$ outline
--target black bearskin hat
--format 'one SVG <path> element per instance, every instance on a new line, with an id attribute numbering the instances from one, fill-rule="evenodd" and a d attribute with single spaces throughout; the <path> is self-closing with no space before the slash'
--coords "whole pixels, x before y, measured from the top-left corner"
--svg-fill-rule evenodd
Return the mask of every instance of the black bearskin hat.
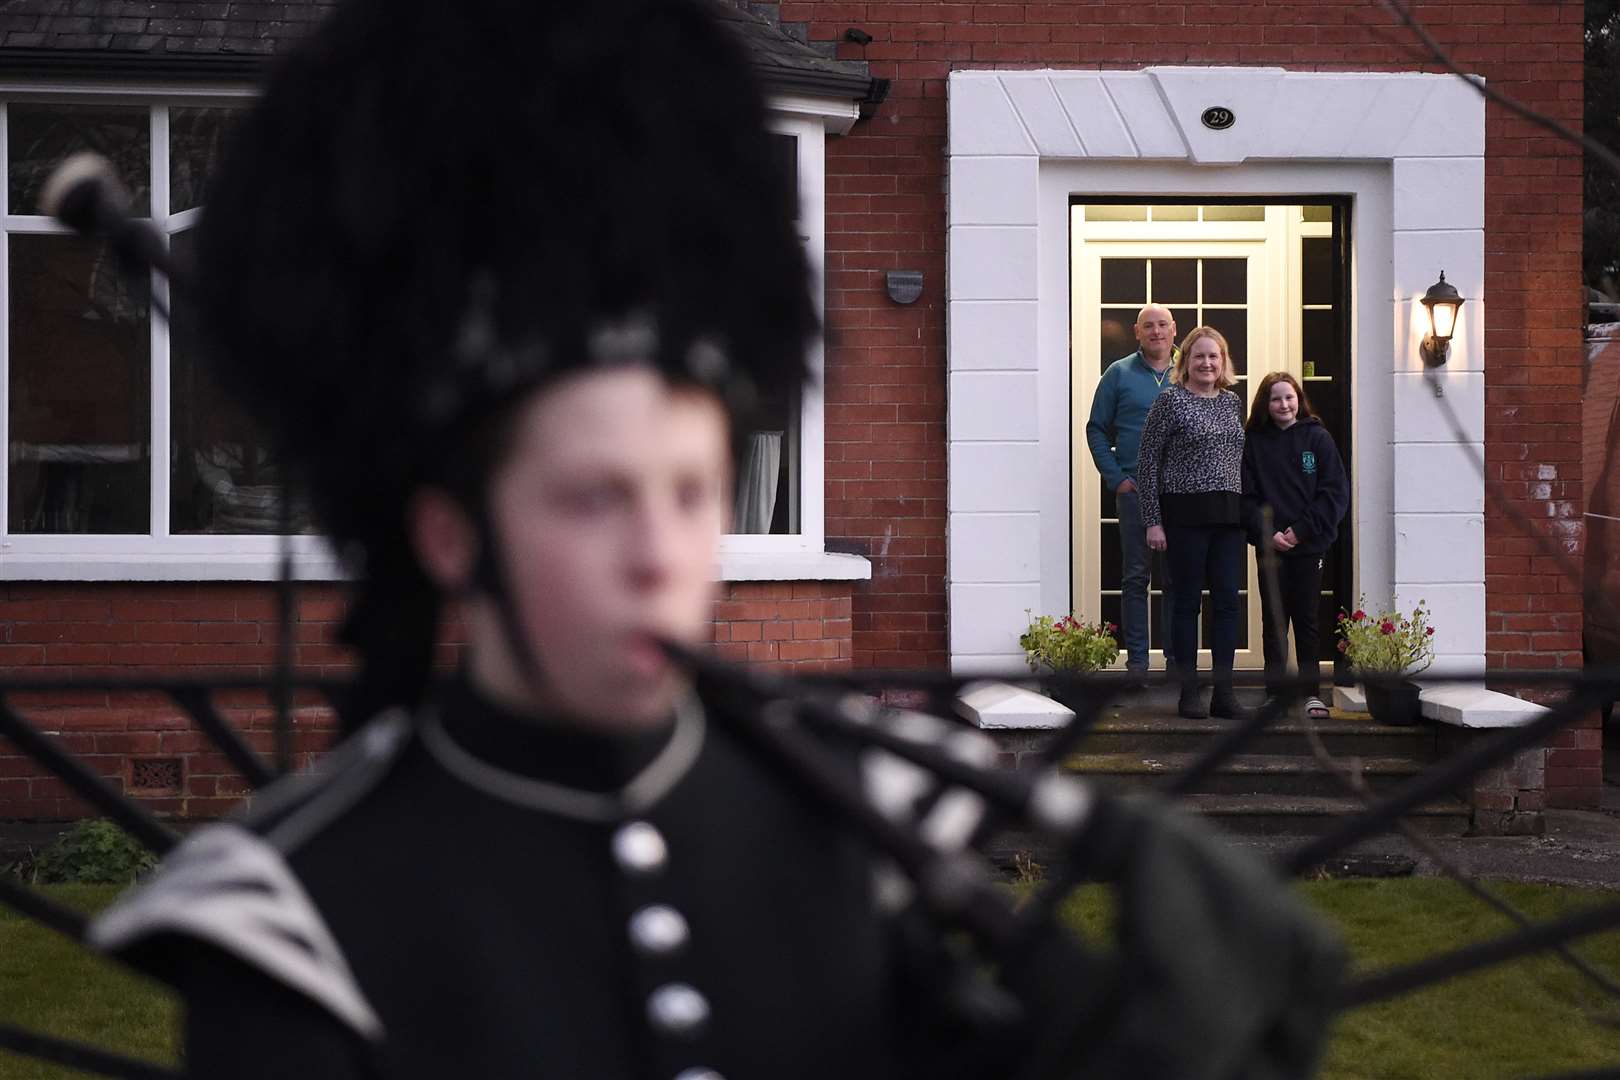
<path id="1" fill-rule="evenodd" d="M 806 347 L 817 326 L 805 256 L 794 226 L 792 181 L 773 163 L 762 98 L 739 43 L 709 7 L 724 0 L 455 0 L 348 0 L 272 77 L 262 100 L 241 124 L 211 189 L 199 234 L 194 294 L 216 374 L 284 449 L 324 531 L 345 550 L 362 554 L 362 589 L 349 627 L 375 682 L 384 666 L 403 670 L 359 709 L 412 698 L 425 678 L 437 606 L 406 545 L 403 514 L 410 491 L 435 477 L 483 418 L 548 379 L 629 352 L 677 380 L 708 382 L 731 400 L 793 392 L 804 380 Z"/>

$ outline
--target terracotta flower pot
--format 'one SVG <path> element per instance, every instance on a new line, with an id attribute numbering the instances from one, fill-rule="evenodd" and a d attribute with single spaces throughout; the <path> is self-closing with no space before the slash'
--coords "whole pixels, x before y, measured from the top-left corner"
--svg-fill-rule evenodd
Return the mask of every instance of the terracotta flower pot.
<path id="1" fill-rule="evenodd" d="M 1416 683 L 1404 680 L 1398 683 L 1375 684 L 1369 683 L 1364 685 L 1366 701 L 1369 713 L 1376 722 L 1389 725 L 1406 726 L 1414 725 L 1421 719 L 1420 688 Z"/>

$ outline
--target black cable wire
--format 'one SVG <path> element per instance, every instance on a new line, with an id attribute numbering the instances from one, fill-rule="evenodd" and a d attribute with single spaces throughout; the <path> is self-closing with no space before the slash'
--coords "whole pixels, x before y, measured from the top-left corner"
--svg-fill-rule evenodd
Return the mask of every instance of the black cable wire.
<path id="1" fill-rule="evenodd" d="M 237 770 L 256 788 L 264 787 L 276 778 L 276 773 L 225 718 L 217 711 L 206 689 L 187 687 L 170 692 L 172 697 L 214 743 Z"/>
<path id="2" fill-rule="evenodd" d="M 9 739 L 25 754 L 67 784 L 74 793 L 113 820 L 154 853 L 164 854 L 178 842 L 178 834 L 137 803 L 117 791 L 103 778 L 15 712 L 0 692 L 0 735 Z"/>
<path id="3" fill-rule="evenodd" d="M 120 1080 L 185 1080 L 183 1074 L 171 1069 L 74 1041 L 34 1033 L 0 1023 L 0 1049 L 74 1069 Z"/>
<path id="4" fill-rule="evenodd" d="M 1340 1009 L 1350 1009 L 1390 999 L 1460 975 L 1522 957 L 1580 937 L 1620 928 L 1620 902 L 1613 902 L 1536 925 L 1532 928 L 1463 947 L 1407 965 L 1352 981 L 1344 989 L 1339 1001 Z"/>

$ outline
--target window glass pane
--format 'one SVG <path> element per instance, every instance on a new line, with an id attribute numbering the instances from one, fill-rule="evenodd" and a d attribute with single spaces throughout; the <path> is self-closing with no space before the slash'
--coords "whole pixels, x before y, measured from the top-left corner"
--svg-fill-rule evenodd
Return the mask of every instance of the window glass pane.
<path id="1" fill-rule="evenodd" d="M 1258 205 L 1208 205 L 1203 207 L 1203 219 L 1207 222 L 1221 221 L 1236 222 L 1255 222 L 1264 221 L 1266 207 Z"/>
<path id="2" fill-rule="evenodd" d="M 1133 308 L 1105 308 L 1100 311 L 1100 330 L 1099 371 L 1104 370 L 1113 362 L 1136 351 L 1138 347 L 1135 337 L 1134 326 L 1139 309 Z"/>
<path id="3" fill-rule="evenodd" d="M 282 462 L 267 440 L 234 401 L 221 392 L 212 376 L 205 351 L 199 346 L 195 316 L 180 294 L 176 296 L 171 327 L 171 454 L 170 529 L 173 534 L 278 534 L 282 528 Z M 292 532 L 314 531 L 307 504 L 300 500 L 293 507 L 290 522 Z M 191 262 L 195 229 L 174 235 L 172 248 L 180 261 Z"/>
<path id="4" fill-rule="evenodd" d="M 1176 333 L 1176 341 L 1178 348 L 1181 340 L 1193 329 L 1199 325 L 1198 309 L 1194 306 L 1171 306 L 1170 310 Z"/>
<path id="5" fill-rule="evenodd" d="M 1152 261 L 1151 298 L 1154 302 L 1167 305 L 1182 304 L 1195 304 L 1197 300 L 1197 260 L 1192 258 L 1157 258 Z"/>
<path id="6" fill-rule="evenodd" d="M 142 216 L 150 215 L 150 110 L 142 107 L 10 104 L 7 108 L 9 167 L 8 185 L 10 214 L 39 215 L 38 194 L 52 171 L 70 154 L 89 149 L 105 156 L 133 200 L 133 212 Z"/>
<path id="7" fill-rule="evenodd" d="M 17 533 L 145 533 L 149 531 L 150 331 L 146 299 L 134 295 L 105 246 L 63 235 L 13 235 L 9 237 L 10 363 L 9 529 Z"/>
<path id="8" fill-rule="evenodd" d="M 219 162 L 230 126 L 241 116 L 241 110 L 217 108 L 171 108 L 170 113 L 170 213 L 176 213 L 202 205 L 206 181 Z"/>
<path id="9" fill-rule="evenodd" d="M 1194 205 L 1156 205 L 1151 208 L 1153 221 L 1197 221 L 1198 207 Z"/>
<path id="10" fill-rule="evenodd" d="M 1147 221 L 1147 207 L 1142 205 L 1087 205 L 1085 209 L 1085 220 L 1102 222 L 1111 221 Z"/>
<path id="11" fill-rule="evenodd" d="M 1207 258 L 1202 260 L 1203 268 L 1203 293 L 1202 302 L 1206 304 L 1247 304 L 1247 260 L 1242 258 Z"/>
<path id="12" fill-rule="evenodd" d="M 1101 301 L 1106 304 L 1145 304 L 1147 300 L 1147 263 L 1145 259 L 1105 258 L 1100 260 L 1101 270 Z"/>
<path id="13" fill-rule="evenodd" d="M 738 436 L 732 533 L 740 534 L 797 534 L 800 530 L 799 513 L 798 400 L 784 397 L 764 403 L 736 422 Z"/>
<path id="14" fill-rule="evenodd" d="M 785 178 L 792 200 L 791 216 L 796 220 L 801 216 L 799 201 L 798 167 L 797 163 L 798 143 L 797 137 L 789 134 L 771 133 L 770 138 L 773 165 Z"/>

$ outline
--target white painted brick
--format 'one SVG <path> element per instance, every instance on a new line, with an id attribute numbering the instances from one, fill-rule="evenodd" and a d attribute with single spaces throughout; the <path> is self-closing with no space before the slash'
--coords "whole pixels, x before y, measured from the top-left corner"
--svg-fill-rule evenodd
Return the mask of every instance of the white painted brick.
<path id="1" fill-rule="evenodd" d="M 949 581 L 959 583 L 1039 583 L 1040 519 L 1038 514 L 978 514 L 955 512 L 950 515 L 949 546 Z"/>
<path id="2" fill-rule="evenodd" d="M 1185 159 L 1188 155 L 1187 146 L 1178 127 L 1167 111 L 1156 86 L 1147 72 L 1107 73 L 1100 78 L 1135 151 L 1136 156 L 1149 159 Z M 1091 128 L 1081 126 L 1081 135 L 1091 153 Z M 1092 76 L 1077 74 L 1071 78 L 1082 80 Z M 1063 84 L 1059 82 L 1060 96 L 1063 96 Z M 1105 133 L 1100 131 L 1097 136 L 1101 138 Z M 1075 111 L 1070 106 L 1071 118 Z"/>
<path id="3" fill-rule="evenodd" d="M 1037 408 L 1037 375 L 1033 372 L 957 372 L 950 375 L 948 408 L 950 439 L 954 441 L 1030 441 L 1038 439 L 1039 431 Z"/>
<path id="4" fill-rule="evenodd" d="M 1031 72 L 1027 73 L 1002 73 L 1001 80 L 1018 114 L 1032 138 L 1042 158 L 1076 158 L 1084 156 L 1075 132 L 1063 107 L 1058 100 L 1051 78 L 1045 73 Z"/>
<path id="5" fill-rule="evenodd" d="M 1072 710 L 1052 699 L 1031 690 L 1005 683 L 988 683 L 974 686 L 956 700 L 956 710 L 960 715 L 984 729 L 1054 729 L 1064 727 L 1075 715 Z"/>
<path id="6" fill-rule="evenodd" d="M 1286 74 L 1281 68 L 1163 67 L 1147 69 L 1150 76 L 1156 81 L 1195 162 L 1203 164 L 1239 163 L 1251 156 L 1271 156 L 1272 113 L 1292 107 L 1280 92 Z M 1202 125 L 1201 114 L 1212 105 L 1231 108 L 1237 120 L 1228 130 L 1216 131 Z"/>
<path id="7" fill-rule="evenodd" d="M 1485 130 L 1486 107 L 1484 99 L 1474 87 L 1450 76 L 1408 76 L 1402 81 L 1412 81 L 1421 77 L 1430 89 L 1421 107 L 1423 112 L 1420 122 L 1410 125 L 1402 139 L 1392 148 L 1389 157 L 1430 156 L 1483 157 L 1486 145 Z"/>
<path id="8" fill-rule="evenodd" d="M 958 71 L 951 74 L 948 84 L 948 107 L 949 153 L 954 156 L 1032 156 L 1035 150 L 1016 115 L 1001 83 L 994 72 L 978 71 Z"/>
<path id="9" fill-rule="evenodd" d="M 1394 225 L 1395 230 L 1440 229 L 1484 229 L 1484 165 L 1482 157 L 1426 158 L 1396 158 L 1393 163 Z"/>
<path id="10" fill-rule="evenodd" d="M 1394 513 L 1484 513 L 1484 483 L 1479 466 L 1466 449 L 1454 444 L 1399 444 L 1394 445 Z M 1482 449 L 1476 445 L 1473 450 L 1478 453 Z"/>
<path id="11" fill-rule="evenodd" d="M 1426 375 L 1415 372 L 1400 372 L 1393 375 L 1393 439 L 1398 443 L 1434 442 L 1439 443 L 1455 442 L 1455 432 L 1443 408 L 1448 408 L 1460 423 L 1468 441 L 1484 443 L 1484 373 L 1451 370 L 1448 366 L 1439 370 L 1436 377 L 1444 395 L 1438 399 Z"/>
<path id="12" fill-rule="evenodd" d="M 1398 514 L 1394 516 L 1396 572 L 1397 580 L 1409 583 L 1478 583 L 1485 579 L 1485 533 L 1483 516 L 1468 514 Z"/>
<path id="13" fill-rule="evenodd" d="M 954 655 L 976 654 L 1023 655 L 1017 640 L 1028 627 L 1030 612 L 1038 612 L 1040 590 L 1037 584 L 952 584 L 950 588 L 950 647 Z"/>
<path id="14" fill-rule="evenodd" d="M 1090 74 L 1066 74 L 1053 79 L 1054 89 L 1074 127 L 1082 139 L 1084 156 L 1094 159 L 1135 159 L 1139 152 L 1101 77 Z M 1178 152 L 1184 152 L 1184 144 L 1177 138 L 1174 145 Z M 1157 111 L 1169 123 L 1161 104 Z M 1142 85 L 1150 91 L 1152 87 L 1144 81 Z"/>
<path id="15" fill-rule="evenodd" d="M 1482 668 L 1485 648 L 1485 587 L 1482 581 L 1472 584 L 1445 584 L 1397 583 L 1396 602 L 1399 609 L 1408 613 L 1421 599 L 1430 613 L 1430 623 L 1435 627 L 1434 644 L 1437 671 L 1477 671 Z M 1475 667 L 1470 669 L 1465 665 L 1468 657 L 1479 657 Z M 1446 659 L 1446 668 L 1439 665 L 1442 658 Z"/>
<path id="16" fill-rule="evenodd" d="M 981 674 L 993 677 L 1009 677 L 1029 671 L 1024 655 L 1021 651 L 1016 653 L 996 654 L 973 654 L 953 655 L 951 659 L 951 669 L 953 673 L 970 675 Z"/>
<path id="17" fill-rule="evenodd" d="M 1443 272 L 1447 282 L 1456 288 L 1469 301 L 1479 300 L 1484 295 L 1484 231 L 1479 229 L 1457 230 L 1428 229 L 1397 232 L 1393 234 L 1394 274 L 1394 296 L 1405 299 L 1421 297 Z"/>
<path id="18" fill-rule="evenodd" d="M 950 168 L 950 224 L 955 225 L 1035 225 L 1038 190 L 1038 158 L 953 158 Z"/>
<path id="19" fill-rule="evenodd" d="M 1430 329 L 1427 311 L 1420 302 L 1420 293 L 1394 303 L 1395 350 L 1392 369 L 1396 371 L 1420 373 L 1425 369 L 1420 354 L 1420 344 Z M 1484 370 L 1483 329 L 1485 325 L 1485 305 L 1483 301 L 1469 299 L 1459 311 L 1447 359 L 1443 367 L 1447 372 Z"/>
<path id="20" fill-rule="evenodd" d="M 949 450 L 949 502 L 952 510 L 963 512 L 986 511 L 1038 511 L 1040 500 L 1039 473 L 1039 445 L 1033 441 L 1021 443 L 951 443 Z"/>
<path id="21" fill-rule="evenodd" d="M 986 226 L 966 227 L 954 226 L 949 229 L 949 295 L 952 300 L 1034 300 L 1037 296 L 1037 231 L 1035 227 L 1012 226 Z"/>
<path id="22" fill-rule="evenodd" d="M 1038 366 L 1039 307 L 1034 301 L 952 301 L 949 306 L 949 361 L 951 370 L 1035 370 Z"/>

